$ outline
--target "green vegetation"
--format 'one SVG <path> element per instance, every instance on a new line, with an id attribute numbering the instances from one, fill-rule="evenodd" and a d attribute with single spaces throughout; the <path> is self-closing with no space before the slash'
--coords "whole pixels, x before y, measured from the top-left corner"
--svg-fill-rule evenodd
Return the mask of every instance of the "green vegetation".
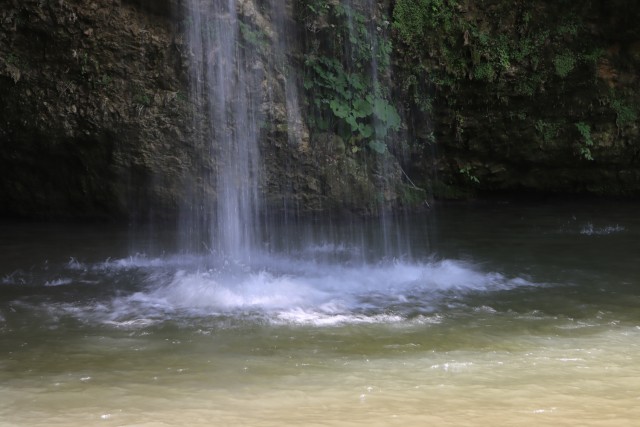
<path id="1" fill-rule="evenodd" d="M 110 85 L 112 83 L 113 79 L 112 77 L 107 74 L 103 74 L 97 83 L 102 86 L 106 87 Z"/>
<path id="2" fill-rule="evenodd" d="M 559 130 L 559 123 L 551 123 L 541 120 L 537 120 L 535 123 L 535 128 L 539 135 L 541 136 L 544 143 L 547 144 L 551 143 L 557 135 Z"/>
<path id="3" fill-rule="evenodd" d="M 562 78 L 567 77 L 571 71 L 575 68 L 576 64 L 576 59 L 574 55 L 570 52 L 564 52 L 554 58 L 553 62 L 555 69 L 557 75 Z"/>
<path id="4" fill-rule="evenodd" d="M 620 128 L 637 120 L 637 113 L 635 109 L 623 100 L 615 97 L 610 101 L 611 108 L 612 107 L 616 114 L 616 125 Z"/>
<path id="5" fill-rule="evenodd" d="M 382 91 L 378 88 L 371 94 L 371 88 L 360 73 L 347 73 L 340 62 L 335 59 L 321 58 L 308 58 L 306 64 L 313 72 L 307 74 L 304 84 L 305 89 L 313 91 L 316 95 L 313 100 L 315 107 L 319 110 L 328 107 L 344 130 L 349 134 L 349 139 L 354 146 L 361 141 L 368 141 L 369 147 L 380 153 L 384 153 L 386 146 L 383 141 L 389 131 L 400 129 L 401 119 L 394 107 L 380 95 Z M 324 121 L 319 121 L 314 123 L 318 130 L 326 131 L 331 123 Z"/>
<path id="6" fill-rule="evenodd" d="M 460 174 L 461 174 L 468 180 L 473 183 L 478 184 L 480 183 L 480 180 L 472 173 L 471 168 L 470 166 L 466 166 L 464 167 L 459 169 Z"/>
<path id="7" fill-rule="evenodd" d="M 579 122 L 575 124 L 582 138 L 582 145 L 579 146 L 579 153 L 584 159 L 589 160 L 594 160 L 590 149 L 594 144 L 591 134 L 591 129 L 589 125 L 584 122 Z"/>
<path id="8" fill-rule="evenodd" d="M 390 133 L 400 129 L 401 119 L 397 110 L 390 102 L 389 88 L 379 83 L 378 78 L 389 73 L 391 44 L 382 34 L 384 24 L 366 19 L 362 12 L 344 5 L 317 1 L 307 1 L 303 10 L 303 16 L 311 41 L 311 45 L 304 57 L 304 87 L 308 95 L 309 124 L 313 132 L 331 131 L 339 135 L 351 145 L 351 151 L 356 152 L 366 147 L 381 154 L 387 151 L 387 139 Z"/>
<path id="9" fill-rule="evenodd" d="M 482 63 L 475 66 L 473 73 L 474 78 L 480 80 L 484 80 L 490 82 L 494 81 L 496 77 L 496 72 L 493 67 L 490 63 Z"/>
<path id="10" fill-rule="evenodd" d="M 546 82 L 555 78 L 563 79 L 583 64 L 593 62 L 601 52 L 581 44 L 579 40 L 583 25 L 579 16 L 572 13 L 559 13 L 551 7 L 524 2 L 497 2 L 484 11 L 483 19 L 479 19 L 478 12 L 469 10 L 477 5 L 459 0 L 398 0 L 393 11 L 393 27 L 396 32 L 399 53 L 404 57 L 401 61 L 403 88 L 417 106 L 423 103 L 418 99 L 425 93 L 423 81 L 445 91 L 443 95 L 456 92 L 460 86 L 469 80 L 491 84 L 491 90 L 500 97 L 502 93 L 519 96 L 534 97 L 544 90 Z M 556 42 L 570 47 L 559 52 L 553 47 Z M 568 7 L 566 2 L 559 2 L 558 10 Z"/>
<path id="11" fill-rule="evenodd" d="M 20 61 L 18 57 L 13 53 L 9 53 L 6 57 L 5 60 L 7 64 L 14 65 L 19 65 L 20 63 Z"/>
<path id="12" fill-rule="evenodd" d="M 440 0 L 396 0 L 392 13 L 397 87 L 402 91 L 409 128 L 414 122 L 415 147 L 422 146 L 421 157 L 427 159 L 434 154 L 427 137 L 429 127 L 420 125 L 428 117 L 437 131 L 441 159 L 453 155 L 467 160 L 462 164 L 437 164 L 446 184 L 466 182 L 468 186 L 483 189 L 517 187 L 523 185 L 544 189 L 557 185 L 543 175 L 533 177 L 550 164 L 569 163 L 577 156 L 589 161 L 609 150 L 594 170 L 606 168 L 604 160 L 625 153 L 637 152 L 632 139 L 637 136 L 639 104 L 635 82 L 640 55 L 633 38 L 610 38 L 615 28 L 594 26 L 601 14 L 600 6 L 590 1 L 580 3 L 564 0 L 553 2 Z M 518 169 L 523 162 L 531 162 L 532 168 L 524 172 Z M 575 188 L 584 191 L 585 185 L 576 180 Z M 590 170 L 584 170 L 584 176 L 597 176 Z M 425 159 L 422 164 L 429 166 L 435 163 Z M 597 31 L 608 32 L 608 39 Z M 514 180 L 506 185 L 502 180 Z"/>
<path id="13" fill-rule="evenodd" d="M 133 102 L 140 107 L 150 107 L 152 104 L 152 100 L 150 96 L 146 92 L 144 87 L 140 85 L 136 85 L 134 91 Z"/>
<path id="14" fill-rule="evenodd" d="M 259 29 L 241 21 L 238 21 L 239 25 L 240 33 L 243 41 L 248 45 L 254 48 L 259 51 L 265 52 L 268 46 L 268 40 L 266 35 Z"/>

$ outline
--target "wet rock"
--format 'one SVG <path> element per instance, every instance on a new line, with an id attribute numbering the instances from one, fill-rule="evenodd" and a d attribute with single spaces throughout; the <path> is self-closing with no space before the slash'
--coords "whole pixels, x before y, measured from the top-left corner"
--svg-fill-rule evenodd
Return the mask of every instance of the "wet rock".
<path id="1" fill-rule="evenodd" d="M 637 145 L 640 99 L 637 67 L 640 50 L 637 33 L 637 19 L 640 15 L 640 7 L 623 1 L 608 2 L 600 0 L 582 4 L 567 2 L 483 2 L 471 0 L 465 2 L 465 12 L 450 8 L 445 12 L 453 17 L 449 29 L 440 27 L 426 32 L 416 43 L 417 51 L 409 49 L 399 41 L 397 65 L 401 71 L 406 66 L 407 74 L 399 73 L 398 80 L 406 84 L 418 81 L 415 92 L 404 97 L 422 99 L 432 107 L 427 115 L 417 106 L 408 107 L 410 133 L 417 141 L 410 169 L 425 171 L 419 179 L 427 186 L 431 185 L 439 197 L 464 196 L 498 191 L 570 193 L 627 196 L 640 196 L 640 188 L 629 184 L 634 180 L 621 180 L 617 171 L 640 167 Z M 415 57 L 426 70 L 422 76 L 415 76 Z M 425 173 L 435 165 L 437 174 Z"/>
<path id="2" fill-rule="evenodd" d="M 175 145 L 175 133 L 159 133 L 155 130 L 170 122 L 185 135 L 190 122 L 190 105 L 171 96 L 171 109 L 164 102 L 167 93 L 185 93 L 187 84 L 180 71 L 181 57 L 176 45 L 174 24 L 170 20 L 151 15 L 131 2 L 120 3 L 109 0 L 89 2 L 46 2 L 27 0 L 3 8 L 0 27 L 0 111 L 3 140 L 0 155 L 2 178 L 0 185 L 0 214 L 35 216 L 94 216 L 147 215 L 151 212 L 175 212 L 179 190 L 156 179 L 168 170 L 180 180 L 182 162 L 174 163 L 173 159 L 195 156 L 187 147 L 188 139 Z"/>

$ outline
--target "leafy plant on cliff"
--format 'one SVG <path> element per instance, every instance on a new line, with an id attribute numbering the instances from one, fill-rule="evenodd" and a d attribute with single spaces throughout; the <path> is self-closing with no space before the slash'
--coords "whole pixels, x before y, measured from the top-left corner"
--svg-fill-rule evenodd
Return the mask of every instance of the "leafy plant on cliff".
<path id="1" fill-rule="evenodd" d="M 618 98 L 615 98 L 611 100 L 610 104 L 616 114 L 616 123 L 619 129 L 620 128 L 627 124 L 635 122 L 637 119 L 637 113 L 635 109 L 623 100 Z"/>
<path id="2" fill-rule="evenodd" d="M 305 56 L 304 69 L 304 87 L 309 97 L 311 131 L 333 131 L 349 141 L 355 153 L 365 146 L 380 154 L 388 150 L 385 141 L 390 132 L 398 130 L 401 125 L 401 119 L 396 109 L 389 101 L 388 89 L 378 81 L 378 77 L 387 73 L 390 65 L 389 58 L 391 50 L 391 43 L 379 34 L 385 24 L 367 18 L 359 11 L 344 5 L 310 0 L 303 10 L 307 29 L 314 33 L 311 48 Z"/>
<path id="3" fill-rule="evenodd" d="M 587 123 L 583 122 L 579 122 L 575 124 L 575 125 L 582 138 L 582 145 L 579 146 L 579 152 L 582 157 L 587 160 L 594 160 L 590 149 L 594 144 L 591 134 L 591 128 Z"/>
<path id="4" fill-rule="evenodd" d="M 590 55 L 583 46 L 566 48 L 557 55 L 553 42 L 567 46 L 567 41 L 577 40 L 583 27 L 579 17 L 574 14 L 563 16 L 551 15 L 553 8 L 525 2 L 497 2 L 479 12 L 483 5 L 461 0 L 397 0 L 393 12 L 393 27 L 400 45 L 399 50 L 405 57 L 402 63 L 406 88 L 415 91 L 419 90 L 417 83 L 421 80 L 427 80 L 437 87 L 448 90 L 455 90 L 464 81 L 469 79 L 492 83 L 493 93 L 502 91 L 516 95 L 533 96 L 544 89 L 544 83 L 553 76 L 564 78 L 582 63 L 589 61 Z"/>
<path id="5" fill-rule="evenodd" d="M 255 28 L 248 24 L 241 21 L 238 21 L 239 25 L 240 35 L 242 36 L 242 40 L 259 51 L 263 52 L 267 49 L 268 45 L 268 40 L 266 35 L 259 29 Z"/>
<path id="6" fill-rule="evenodd" d="M 459 173 L 465 177 L 468 180 L 473 183 L 478 184 L 480 183 L 480 181 L 472 172 L 472 167 L 468 165 L 459 169 Z"/>
<path id="7" fill-rule="evenodd" d="M 570 52 L 564 52 L 554 58 L 553 63 L 555 68 L 555 72 L 559 77 L 563 78 L 568 76 L 570 72 L 574 69 L 576 64 L 576 60 L 575 55 Z"/>
<path id="8" fill-rule="evenodd" d="M 6 57 L 5 60 L 7 64 L 14 65 L 18 65 L 20 62 L 19 58 L 13 53 L 9 53 Z"/>
<path id="9" fill-rule="evenodd" d="M 541 120 L 537 120 L 535 124 L 535 128 L 539 135 L 541 136 L 544 143 L 548 143 L 552 142 L 557 135 L 559 130 L 559 124 L 555 123 L 550 123 L 546 121 Z"/>
<path id="10" fill-rule="evenodd" d="M 372 90 L 361 73 L 348 73 L 337 59 L 324 57 L 307 57 L 306 65 L 313 71 L 306 76 L 304 83 L 305 89 L 313 91 L 315 95 L 313 99 L 314 107 L 318 110 L 330 110 L 337 126 L 338 133 L 347 139 L 357 149 L 360 142 L 366 142 L 370 148 L 377 152 L 382 153 L 386 150 L 384 139 L 391 130 L 398 130 L 401 124 L 401 119 L 395 108 L 382 96 L 380 88 Z M 327 131 L 332 122 L 318 121 L 314 124 L 322 131 Z"/>

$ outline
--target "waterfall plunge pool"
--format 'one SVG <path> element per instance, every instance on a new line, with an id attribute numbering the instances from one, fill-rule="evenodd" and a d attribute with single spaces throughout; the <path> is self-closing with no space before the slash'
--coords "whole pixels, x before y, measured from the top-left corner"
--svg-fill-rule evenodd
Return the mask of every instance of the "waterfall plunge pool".
<path id="1" fill-rule="evenodd" d="M 177 252 L 174 232 L 110 230 L 103 227 L 6 224 L 0 225 L 0 418 L 6 426 L 339 425 L 631 425 L 640 419 L 640 218 L 637 204 L 560 204 L 537 205 L 503 204 L 440 206 L 428 214 L 404 218 L 395 228 L 374 224 L 297 224 L 291 229 L 272 227 L 269 244 L 241 263 L 210 255 Z"/>

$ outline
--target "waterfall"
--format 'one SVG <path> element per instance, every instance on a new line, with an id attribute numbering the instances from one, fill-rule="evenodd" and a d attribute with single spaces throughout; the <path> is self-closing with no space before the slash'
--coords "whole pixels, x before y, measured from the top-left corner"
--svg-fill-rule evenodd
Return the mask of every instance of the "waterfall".
<path id="1" fill-rule="evenodd" d="M 288 141 L 291 145 L 303 143 L 305 138 L 304 133 L 304 125 L 299 104 L 299 99 L 297 81 L 297 72 L 294 66 L 290 63 L 287 53 L 293 49 L 295 43 L 293 39 L 297 32 L 295 26 L 290 22 L 291 12 L 291 1 L 285 0 L 269 0 L 269 5 L 271 10 L 274 33 L 273 51 L 276 70 L 282 78 L 284 86 Z"/>
<path id="2" fill-rule="evenodd" d="M 191 100 L 195 108 L 193 127 L 195 136 L 201 139 L 202 164 L 194 169 L 194 177 L 186 183 L 186 199 L 181 222 L 186 249 L 206 249 L 222 257 L 246 261 L 271 238 L 272 226 L 284 223 L 284 234 L 296 222 L 301 196 L 307 185 L 303 174 L 309 174 L 315 192 L 324 185 L 333 188 L 325 208 L 336 209 L 342 196 L 345 206 L 352 206 L 360 199 L 363 207 L 379 215 L 385 250 L 388 255 L 404 251 L 393 230 L 395 218 L 386 211 L 395 200 L 397 165 L 387 149 L 391 136 L 400 127 L 400 119 L 390 97 L 390 44 L 386 36 L 386 20 L 375 0 L 342 0 L 329 6 L 340 37 L 305 42 L 295 38 L 304 32 L 304 23 L 295 20 L 302 15 L 308 18 L 311 5 L 295 11 L 300 4 L 287 0 L 187 0 L 186 35 L 190 52 Z M 326 162 L 340 151 L 339 146 L 328 147 L 334 139 L 330 135 L 336 135 L 343 147 L 340 168 L 330 169 L 319 163 L 317 170 L 307 167 L 314 160 L 314 150 L 325 151 L 316 159 Z M 316 86 L 308 87 L 308 61 L 315 61 Z M 310 131 L 325 135 L 323 148 L 311 146 Z M 275 167 L 275 175 L 262 164 L 261 146 L 269 160 L 268 167 Z M 304 117 L 301 106 L 317 105 Z M 276 189 L 266 204 L 268 185 Z M 273 206 L 277 211 L 275 216 L 268 216 L 266 210 Z M 323 23 L 322 11 L 316 11 L 318 23 Z M 304 56 L 306 71 L 298 68 Z M 312 47 L 313 55 L 300 50 Z"/>
<path id="3" fill-rule="evenodd" d="M 387 29 L 389 24 L 383 12 L 378 9 L 379 2 L 375 0 L 341 0 L 341 4 L 345 12 L 350 43 L 345 44 L 344 53 L 349 70 L 360 68 L 367 79 L 367 85 L 374 97 L 388 103 L 388 107 L 395 108 L 394 101 L 389 90 L 392 86 L 390 64 L 390 51 L 385 48 L 385 44 L 389 43 Z M 382 152 L 375 159 L 378 178 L 379 193 L 383 195 L 377 201 L 377 213 L 379 217 L 379 225 L 384 253 L 388 256 L 399 253 L 409 254 L 411 248 L 402 241 L 401 235 L 398 231 L 401 224 L 390 209 L 385 195 L 392 191 L 389 178 L 393 173 L 394 167 L 398 167 L 389 152 L 391 141 L 388 131 L 389 125 L 377 115 L 373 114 L 370 119 L 376 135 L 381 134 L 382 140 L 376 138 L 373 142 L 377 151 Z M 358 56 L 355 51 L 364 48 L 370 51 L 368 55 L 359 54 L 362 59 L 368 57 L 368 62 L 362 61 L 358 64 L 351 63 L 351 58 Z"/>
<path id="4" fill-rule="evenodd" d="M 188 0 L 187 38 L 191 52 L 191 95 L 194 106 L 202 109 L 202 116 L 194 120 L 206 140 L 203 144 L 203 154 L 212 158 L 211 167 L 200 177 L 205 180 L 203 187 L 216 190 L 214 195 L 204 189 L 191 200 L 183 221 L 187 229 L 198 239 L 205 234 L 209 241 L 201 243 L 222 256 L 241 260 L 249 257 L 261 234 L 258 218 L 260 207 L 260 197 L 259 188 L 262 176 L 262 168 L 258 143 L 260 113 L 259 104 L 262 98 L 261 87 L 263 69 L 255 46 L 241 42 L 242 23 L 239 19 L 236 0 L 216 0 L 212 1 Z"/>

